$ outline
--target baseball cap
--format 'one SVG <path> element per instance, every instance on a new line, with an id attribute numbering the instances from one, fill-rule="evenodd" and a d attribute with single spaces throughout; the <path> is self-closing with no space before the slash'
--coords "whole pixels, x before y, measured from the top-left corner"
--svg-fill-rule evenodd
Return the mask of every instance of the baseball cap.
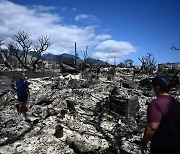
<path id="1" fill-rule="evenodd" d="M 158 86 L 163 89 L 171 88 L 170 87 L 170 81 L 168 77 L 162 75 L 158 75 L 156 76 L 155 76 L 151 83 L 153 85 Z"/>

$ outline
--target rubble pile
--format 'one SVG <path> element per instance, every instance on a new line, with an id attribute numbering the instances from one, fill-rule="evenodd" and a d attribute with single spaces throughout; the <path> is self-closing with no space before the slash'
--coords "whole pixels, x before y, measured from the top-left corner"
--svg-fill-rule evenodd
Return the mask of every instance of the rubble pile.
<path id="1" fill-rule="evenodd" d="M 103 76 L 96 78 L 89 77 L 84 80 L 82 77 L 69 75 L 63 76 L 61 75 L 54 78 L 49 77 L 29 79 L 30 95 L 28 106 L 28 111 L 26 120 L 22 115 L 18 115 L 16 110 L 17 98 L 15 90 L 11 86 L 14 81 L 6 82 L 9 89 L 5 91 L 1 92 L 4 86 L 5 85 L 0 85 L 0 130 L 0 153 L 6 154 L 11 153 L 35 153 L 68 154 L 80 153 L 81 154 L 115 154 L 137 154 L 140 150 L 139 146 L 146 120 L 146 113 L 147 103 L 153 98 L 149 95 L 144 95 L 144 89 L 141 89 L 139 82 L 147 77 L 146 75 L 134 78 L 131 72 L 119 70 L 113 78 L 110 80 Z M 119 104 L 120 108 L 113 109 L 112 104 L 120 103 L 125 103 L 130 104 L 124 108 Z M 180 92 L 177 90 L 173 92 L 174 96 Z M 121 114 L 120 110 L 121 110 L 129 114 Z M 114 102 L 115 97 L 117 102 L 115 103 Z M 135 107 L 131 105 L 135 103 Z"/>

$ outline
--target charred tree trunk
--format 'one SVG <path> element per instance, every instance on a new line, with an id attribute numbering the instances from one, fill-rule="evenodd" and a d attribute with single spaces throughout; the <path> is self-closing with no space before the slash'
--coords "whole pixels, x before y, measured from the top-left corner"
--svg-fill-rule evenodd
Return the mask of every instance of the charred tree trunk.
<path id="1" fill-rule="evenodd" d="M 4 53 L 0 50 L 0 53 L 2 57 L 4 63 L 7 68 L 10 68 L 10 65 L 9 65 L 6 57 Z"/>

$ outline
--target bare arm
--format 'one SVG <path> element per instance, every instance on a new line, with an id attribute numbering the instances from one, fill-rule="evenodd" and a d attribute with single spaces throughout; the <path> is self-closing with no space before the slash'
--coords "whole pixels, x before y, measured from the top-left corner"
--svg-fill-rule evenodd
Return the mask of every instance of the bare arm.
<path id="1" fill-rule="evenodd" d="M 29 95 L 30 94 L 29 89 L 28 87 L 27 89 L 27 94 Z"/>
<path id="2" fill-rule="evenodd" d="M 148 143 L 152 138 L 154 134 L 158 128 L 160 123 L 156 122 L 150 122 L 146 124 L 146 129 L 145 127 L 144 135 L 142 141 L 144 143 Z"/>
<path id="3" fill-rule="evenodd" d="M 151 140 L 159 126 L 160 123 L 158 122 L 150 122 L 146 124 L 146 126 L 143 137 L 141 147 L 141 153 L 144 154 L 147 148 L 146 144 Z"/>

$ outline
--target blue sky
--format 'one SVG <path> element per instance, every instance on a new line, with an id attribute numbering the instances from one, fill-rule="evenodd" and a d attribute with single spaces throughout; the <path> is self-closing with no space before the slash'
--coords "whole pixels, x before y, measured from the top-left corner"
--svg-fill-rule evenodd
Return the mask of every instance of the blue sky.
<path id="1" fill-rule="evenodd" d="M 79 55 L 88 47 L 88 52 L 91 57 L 101 59 L 113 63 L 116 58 L 116 64 L 127 59 L 132 59 L 136 65 L 140 64 L 139 58 L 147 55 L 148 51 L 154 56 L 158 63 L 173 62 L 180 62 L 180 52 L 170 50 L 171 46 L 174 44 L 180 47 L 180 26 L 180 0 L 51 0 L 12 0 L 8 1 L 0 0 L 0 38 L 3 38 L 6 42 L 13 41 L 9 38 L 19 31 L 23 30 L 29 34 L 34 44 L 36 44 L 39 36 L 44 35 L 50 36 L 52 44 L 48 49 L 47 52 L 58 54 L 65 53 L 74 53 L 74 42 L 77 42 L 77 50 Z"/>

